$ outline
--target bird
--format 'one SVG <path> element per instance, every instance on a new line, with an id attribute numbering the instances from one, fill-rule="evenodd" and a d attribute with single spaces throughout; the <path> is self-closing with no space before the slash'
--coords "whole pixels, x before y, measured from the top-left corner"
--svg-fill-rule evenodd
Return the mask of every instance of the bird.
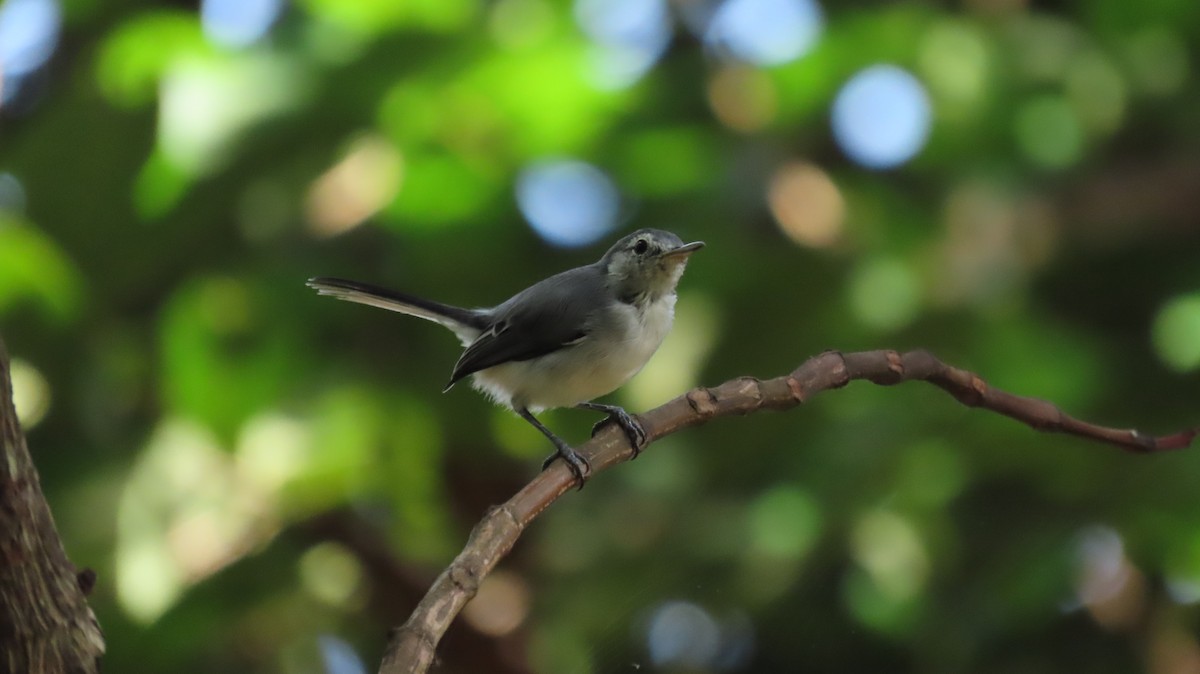
<path id="1" fill-rule="evenodd" d="M 465 348 L 455 364 L 443 393 L 469 375 L 472 386 L 530 423 L 554 445 L 556 451 L 543 462 L 543 470 L 559 457 L 565 461 L 581 489 L 592 471 L 588 460 L 533 416 L 546 409 L 571 407 L 603 412 L 608 415 L 595 426 L 613 421 L 627 433 L 635 459 L 645 445 L 646 434 L 638 419 L 619 406 L 592 402 L 620 387 L 640 371 L 663 342 L 673 324 L 677 285 L 692 254 L 706 245 L 701 241 L 686 243 L 673 232 L 648 228 L 637 230 L 617 240 L 598 261 L 550 276 L 490 308 L 463 308 L 353 280 L 316 276 L 305 283 L 320 295 L 389 310 L 435 322 L 452 331 Z"/>

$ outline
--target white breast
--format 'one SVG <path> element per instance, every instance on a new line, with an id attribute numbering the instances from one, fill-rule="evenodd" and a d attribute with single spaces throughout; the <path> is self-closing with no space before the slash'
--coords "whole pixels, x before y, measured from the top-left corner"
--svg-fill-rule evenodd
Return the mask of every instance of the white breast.
<path id="1" fill-rule="evenodd" d="M 572 406 L 610 393 L 638 373 L 658 348 L 671 328 L 676 298 L 672 292 L 647 305 L 643 312 L 628 304 L 616 304 L 610 315 L 577 344 L 529 361 L 510 362 L 473 374 L 473 385 L 500 403 L 512 407 L 525 406 L 536 412 L 541 409 Z"/>

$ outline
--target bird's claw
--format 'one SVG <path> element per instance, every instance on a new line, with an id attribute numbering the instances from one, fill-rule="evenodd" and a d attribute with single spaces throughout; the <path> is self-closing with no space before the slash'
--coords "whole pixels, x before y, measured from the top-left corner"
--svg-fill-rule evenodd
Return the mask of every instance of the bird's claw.
<path id="1" fill-rule="evenodd" d="M 556 452 L 545 459 L 542 465 L 543 471 L 547 468 L 557 459 L 561 457 L 566 463 L 569 469 L 574 476 L 578 485 L 578 489 L 582 489 L 591 473 L 591 467 L 589 461 L 583 456 L 569 446 L 562 446 L 557 448 Z"/>
<path id="2" fill-rule="evenodd" d="M 636 459 L 640 454 L 647 443 L 647 435 L 645 430 L 638 419 L 621 408 L 613 408 L 608 411 L 608 417 L 598 422 L 593 426 L 592 433 L 593 438 L 607 423 L 615 423 L 623 430 L 630 442 L 632 449 L 632 458 Z"/>

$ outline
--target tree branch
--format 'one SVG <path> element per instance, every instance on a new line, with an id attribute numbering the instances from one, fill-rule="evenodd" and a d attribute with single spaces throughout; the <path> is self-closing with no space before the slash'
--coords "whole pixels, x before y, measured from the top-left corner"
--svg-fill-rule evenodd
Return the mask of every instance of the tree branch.
<path id="1" fill-rule="evenodd" d="M 887 386 L 916 379 L 938 386 L 964 405 L 986 409 L 1021 421 L 1040 431 L 1065 433 L 1113 445 L 1138 454 L 1186 448 L 1200 428 L 1161 437 L 1095 425 L 1071 417 L 1047 401 L 1016 395 L 991 387 L 974 373 L 947 365 L 926 351 L 912 351 L 901 355 L 893 350 L 850 353 L 826 352 L 808 360 L 789 375 L 767 380 L 744 377 L 730 380 L 714 388 L 698 388 L 640 416 L 649 443 L 670 434 L 724 416 L 749 414 L 763 409 L 785 410 L 800 405 L 821 391 L 839 388 L 857 379 Z M 481 582 L 510 550 L 527 525 L 546 508 L 575 485 L 573 477 L 563 462 L 555 462 L 504 504 L 494 508 L 476 525 L 462 551 L 435 581 L 406 622 L 392 633 L 379 674 L 417 674 L 426 672 L 432 664 L 438 642 L 460 610 L 474 596 Z M 633 457 L 625 434 L 611 424 L 579 449 L 596 473 Z"/>
<path id="2" fill-rule="evenodd" d="M 40 486 L 40 482 L 18 422 L 13 402 L 7 352 L 0 341 L 0 449 L 4 450 L 0 464 L 0 671 L 34 674 L 94 674 L 99 672 L 99 659 L 104 651 L 104 642 L 98 623 L 84 596 L 94 582 L 94 573 L 88 570 L 78 573 L 67 557 Z"/>
<path id="3" fill-rule="evenodd" d="M 360 514 L 348 509 L 338 509 L 322 513 L 294 527 L 305 538 L 321 541 L 336 541 L 353 551 L 363 565 L 372 588 L 367 606 L 375 618 L 392 625 L 404 619 L 408 608 L 419 601 L 429 582 L 427 575 L 411 569 L 393 554 L 381 532 Z M 498 674 L 525 674 L 527 670 L 515 666 L 503 653 L 503 638 L 485 634 L 468 624 L 450 637 L 446 647 L 454 651 L 453 664 L 458 671 Z"/>

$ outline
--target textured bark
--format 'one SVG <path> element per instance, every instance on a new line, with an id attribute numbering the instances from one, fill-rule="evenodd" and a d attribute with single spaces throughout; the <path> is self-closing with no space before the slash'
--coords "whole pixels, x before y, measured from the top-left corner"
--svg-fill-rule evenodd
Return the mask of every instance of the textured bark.
<path id="1" fill-rule="evenodd" d="M 99 659 L 104 651 L 104 641 L 98 624 L 85 598 L 85 589 L 89 589 L 95 577 L 89 570 L 79 574 L 68 559 L 56 529 L 14 410 L 7 352 L 0 341 L 0 441 L 4 456 L 0 466 L 0 672 L 15 674 L 90 674 L 99 672 Z"/>
<path id="2" fill-rule="evenodd" d="M 1160 438 L 1137 431 L 1104 427 L 1075 419 L 1047 401 L 1012 394 L 990 386 L 974 373 L 947 365 L 926 351 L 897 352 L 882 350 L 852 353 L 827 352 L 810 359 L 788 375 L 766 380 L 747 377 L 736 378 L 713 388 L 698 388 L 638 417 L 647 433 L 647 443 L 718 417 L 748 414 L 766 409 L 785 410 L 802 404 L 819 392 L 842 387 L 857 379 L 887 386 L 907 381 L 924 381 L 942 389 L 966 406 L 983 408 L 1023 422 L 1038 431 L 1066 433 L 1141 454 L 1186 448 L 1198 432 L 1194 428 Z M 426 672 L 434 662 L 438 642 L 464 605 L 474 596 L 481 582 L 511 549 L 527 525 L 546 508 L 576 485 L 564 462 L 555 462 L 504 504 L 492 509 L 475 527 L 462 551 L 435 581 L 404 624 L 393 631 L 379 674 L 417 674 Z M 611 424 L 578 450 L 588 458 L 594 474 L 634 456 L 625 434 Z"/>

